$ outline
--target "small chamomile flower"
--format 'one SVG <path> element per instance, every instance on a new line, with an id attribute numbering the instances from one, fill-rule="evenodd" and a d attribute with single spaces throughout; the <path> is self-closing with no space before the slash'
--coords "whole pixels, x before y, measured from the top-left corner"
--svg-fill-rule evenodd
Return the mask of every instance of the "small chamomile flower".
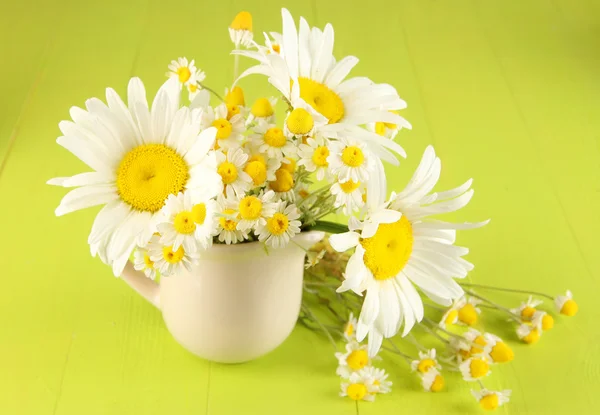
<path id="1" fill-rule="evenodd" d="M 143 271 L 146 276 L 147 277 L 152 280 L 155 280 L 157 274 L 157 270 L 154 263 L 150 258 L 147 248 L 138 247 L 134 253 L 134 269 L 138 271 Z"/>
<path id="2" fill-rule="evenodd" d="M 186 252 L 198 251 L 200 249 L 206 249 L 212 245 L 212 239 L 215 228 L 215 224 L 214 217 L 216 209 L 216 202 L 211 198 L 200 195 L 197 196 L 188 191 L 178 194 L 169 196 L 162 210 L 164 221 L 158 224 L 157 228 L 161 235 L 160 241 L 164 245 L 172 246 L 175 251 L 182 245 Z"/>
<path id="3" fill-rule="evenodd" d="M 564 315 L 569 316 L 575 316 L 578 311 L 578 305 L 573 299 L 571 291 L 567 290 L 565 295 L 560 295 L 555 298 L 555 304 L 557 311 Z"/>
<path id="4" fill-rule="evenodd" d="M 185 269 L 190 273 L 192 265 L 196 263 L 198 259 L 198 252 L 187 252 L 182 245 L 178 249 L 174 250 L 172 246 L 166 245 L 160 242 L 160 237 L 157 235 L 153 235 L 148 245 L 148 251 L 150 258 L 154 263 L 156 268 L 162 276 L 167 277 L 180 272 Z"/>
<path id="5" fill-rule="evenodd" d="M 426 372 L 421 378 L 421 383 L 424 390 L 428 392 L 435 392 L 433 393 L 439 392 L 443 389 L 445 385 L 445 381 L 443 377 L 437 369 L 433 369 Z"/>
<path id="6" fill-rule="evenodd" d="M 371 131 L 379 135 L 393 140 L 401 128 L 411 129 L 412 128 L 411 124 L 406 120 L 400 116 L 401 120 L 400 124 L 395 124 L 387 122 L 371 122 L 366 124 L 367 130 Z M 399 116 L 399 111 L 392 110 L 388 111 Z"/>
<path id="7" fill-rule="evenodd" d="M 490 333 L 486 333 L 483 335 L 486 343 L 484 350 L 486 355 L 490 358 L 493 363 L 503 363 L 512 361 L 514 358 L 514 353 L 512 349 L 499 337 Z"/>
<path id="8" fill-rule="evenodd" d="M 373 401 L 377 392 L 377 387 L 375 386 L 371 377 L 364 373 L 358 372 L 354 372 L 349 376 L 348 380 L 341 383 L 341 389 L 340 396 L 345 397 L 346 396 L 355 401 L 365 400 L 366 401 Z"/>
<path id="9" fill-rule="evenodd" d="M 273 124 L 275 121 L 275 112 L 274 107 L 277 103 L 277 99 L 273 97 L 268 98 L 264 97 L 257 99 L 250 108 L 250 112 L 247 118 L 246 123 L 248 125 L 255 123 L 260 123 Z"/>
<path id="10" fill-rule="evenodd" d="M 490 365 L 488 359 L 484 356 L 474 356 L 476 357 L 471 357 L 462 362 L 459 366 L 459 368 L 465 381 L 476 381 L 490 374 Z"/>
<path id="11" fill-rule="evenodd" d="M 453 336 L 449 339 L 449 348 L 452 353 L 453 357 L 457 360 L 459 364 L 471 357 L 471 348 L 472 348 L 471 344 L 466 341 L 466 339 Z"/>
<path id="12" fill-rule="evenodd" d="M 246 11 L 242 11 L 236 15 L 229 27 L 229 32 L 231 40 L 234 44 L 237 49 L 241 46 L 250 47 L 253 39 L 252 24 L 252 15 Z"/>
<path id="13" fill-rule="evenodd" d="M 275 179 L 268 182 L 268 187 L 275 192 L 277 198 L 288 201 L 293 202 L 295 201 L 296 194 L 294 193 L 295 182 L 293 173 L 291 173 L 289 168 L 283 162 L 279 169 L 275 173 Z"/>
<path id="14" fill-rule="evenodd" d="M 539 339 L 542 333 L 542 328 L 533 324 L 527 323 L 523 323 L 517 327 L 516 332 L 518 337 L 524 342 L 528 344 L 532 344 L 536 343 Z"/>
<path id="15" fill-rule="evenodd" d="M 531 319 L 533 325 L 542 330 L 542 331 L 546 331 L 551 330 L 554 326 L 554 320 L 551 315 L 544 311 L 536 311 Z"/>
<path id="16" fill-rule="evenodd" d="M 226 153 L 222 151 L 216 151 L 217 167 L 217 173 L 221 176 L 223 183 L 225 192 L 228 198 L 233 198 L 233 196 L 243 197 L 247 191 L 251 188 L 252 179 L 244 170 L 248 157 L 244 152 L 242 148 L 237 148 Z"/>
<path id="17" fill-rule="evenodd" d="M 277 159 L 269 158 L 263 153 L 261 153 L 258 146 L 248 140 L 244 145 L 244 149 L 249 157 L 244 171 L 250 176 L 255 187 L 261 187 L 265 185 L 267 181 L 272 181 L 276 179 L 275 172 L 281 167 L 282 161 Z"/>
<path id="18" fill-rule="evenodd" d="M 334 207 L 337 208 L 341 208 L 344 214 L 350 215 L 354 212 L 359 211 L 365 204 L 363 197 L 363 186 L 361 182 L 357 182 L 350 180 L 343 182 L 336 181 L 331 187 L 331 194 L 335 196 Z"/>
<path id="19" fill-rule="evenodd" d="M 419 352 L 419 360 L 412 361 L 411 366 L 412 371 L 417 372 L 421 374 L 425 374 L 431 370 L 441 370 L 441 366 L 436 359 L 436 349 L 432 349 L 425 352 Z"/>
<path id="20" fill-rule="evenodd" d="M 490 411 L 490 410 L 494 410 L 503 405 L 509 402 L 511 390 L 497 391 L 491 391 L 484 388 L 479 391 L 471 390 L 471 392 L 474 397 L 479 403 L 482 409 Z"/>
<path id="21" fill-rule="evenodd" d="M 344 328 L 344 332 L 343 334 L 346 341 L 351 342 L 356 341 L 356 328 L 358 323 L 357 319 L 351 311 L 348 320 Z"/>
<path id="22" fill-rule="evenodd" d="M 217 228 L 218 240 L 227 244 L 234 244 L 243 241 L 248 238 L 248 233 L 237 229 L 237 225 L 240 219 L 239 214 L 234 208 L 236 202 L 232 201 L 228 201 L 223 195 L 220 195 L 217 200 L 218 213 L 217 214 L 218 219 Z"/>
<path id="23" fill-rule="evenodd" d="M 239 201 L 237 207 L 240 219 L 237 225 L 237 229 L 246 232 L 266 224 L 266 218 L 272 216 L 275 212 L 277 208 L 277 203 L 274 202 L 275 198 L 275 194 L 272 190 L 255 195 L 250 194 L 238 199 Z"/>
<path id="24" fill-rule="evenodd" d="M 374 387 L 374 392 L 380 394 L 385 394 L 391 392 L 392 382 L 387 380 L 388 376 L 384 369 L 376 368 L 372 366 L 367 366 L 359 371 L 359 373 L 371 379 Z"/>
<path id="25" fill-rule="evenodd" d="M 242 114 L 236 114 L 229 118 L 227 104 L 223 103 L 214 108 L 208 106 L 202 114 L 201 121 L 202 128 L 215 127 L 217 130 L 215 148 L 220 148 L 227 149 L 240 147 L 244 139 L 243 135 L 245 131 L 245 122 Z"/>
<path id="26" fill-rule="evenodd" d="M 304 165 L 308 172 L 316 172 L 316 176 L 318 180 L 324 180 L 328 174 L 328 170 L 329 164 L 328 159 L 330 152 L 327 141 L 322 137 L 313 138 L 310 137 L 306 139 L 306 144 L 300 143 L 298 154 L 299 158 L 298 165 Z"/>
<path id="27" fill-rule="evenodd" d="M 346 351 L 343 353 L 339 352 L 335 353 L 335 356 L 338 360 L 338 367 L 336 371 L 336 374 L 347 379 L 351 373 L 358 371 L 366 367 L 371 363 L 371 359 L 368 354 L 367 345 L 362 345 L 355 341 L 351 341 L 346 344 Z"/>
<path id="28" fill-rule="evenodd" d="M 543 301 L 535 300 L 530 295 L 526 302 L 522 302 L 520 306 L 516 308 L 511 309 L 512 312 L 520 317 L 524 321 L 532 321 L 533 316 L 536 311 L 536 307 L 542 304 Z"/>
<path id="29" fill-rule="evenodd" d="M 298 182 L 294 188 L 294 191 L 296 195 L 295 200 L 299 199 L 300 200 L 305 200 L 313 196 L 313 194 L 311 193 L 309 184 L 305 182 Z"/>
<path id="30" fill-rule="evenodd" d="M 287 137 L 292 138 L 304 139 L 306 137 L 317 135 L 321 127 L 326 126 L 328 122 L 327 118 L 317 112 L 304 101 L 299 101 L 292 111 L 288 113 L 284 121 L 284 133 Z"/>
<path id="31" fill-rule="evenodd" d="M 282 52 L 281 48 L 282 42 L 282 35 L 277 32 L 268 32 L 270 34 L 264 33 L 265 41 L 265 46 L 255 45 L 259 50 L 265 54 L 281 54 Z"/>
<path id="32" fill-rule="evenodd" d="M 267 219 L 265 224 L 259 224 L 256 230 L 259 240 L 265 242 L 265 244 L 274 248 L 280 248 L 286 246 L 290 239 L 300 232 L 301 223 L 298 219 L 300 218 L 300 214 L 297 208 L 294 204 L 288 204 L 282 201 L 279 204 L 274 214 Z"/>
<path id="33" fill-rule="evenodd" d="M 316 252 L 311 251 L 307 253 L 307 256 L 305 265 L 305 269 L 308 269 L 313 267 L 317 265 L 319 262 L 324 256 L 326 252 L 325 250 L 320 250 L 322 251 Z"/>
<path id="34" fill-rule="evenodd" d="M 188 84 L 194 75 L 199 72 L 196 67 L 194 59 L 188 62 L 188 59 L 184 57 L 181 57 L 176 60 L 171 61 L 168 67 L 169 71 L 165 74 L 169 78 L 173 78 L 178 80 L 180 87 Z"/>
<path id="35" fill-rule="evenodd" d="M 473 326 L 478 320 L 478 316 L 482 311 L 476 307 L 480 302 L 478 299 L 471 297 L 470 298 L 462 297 L 457 300 L 455 300 L 451 307 L 445 313 L 440 322 L 440 326 L 443 327 L 448 324 L 457 324 L 469 326 Z"/>
<path id="36" fill-rule="evenodd" d="M 365 143 L 349 140 L 343 140 L 339 141 L 332 141 L 330 145 L 330 154 L 327 159 L 329 163 L 332 174 L 337 175 L 339 182 L 345 182 L 351 180 L 356 183 L 368 181 L 370 176 L 374 169 L 372 156 Z"/>
<path id="37" fill-rule="evenodd" d="M 487 345 L 487 341 L 485 335 L 475 329 L 469 328 L 463 335 L 466 341 L 470 346 L 468 350 L 469 352 L 469 356 L 477 356 L 485 353 L 485 348 Z"/>
<path id="38" fill-rule="evenodd" d="M 206 76 L 203 71 L 197 70 L 191 77 L 189 81 L 186 86 L 188 93 L 189 100 L 192 101 L 196 98 L 198 94 L 202 89 L 199 84 L 204 80 Z"/>
<path id="39" fill-rule="evenodd" d="M 296 154 L 296 146 L 293 141 L 289 140 L 284 134 L 283 130 L 272 124 L 261 122 L 254 127 L 254 133 L 251 138 L 256 146 L 258 146 L 260 152 L 267 155 L 270 158 L 281 160 L 286 156 L 290 156 Z"/>

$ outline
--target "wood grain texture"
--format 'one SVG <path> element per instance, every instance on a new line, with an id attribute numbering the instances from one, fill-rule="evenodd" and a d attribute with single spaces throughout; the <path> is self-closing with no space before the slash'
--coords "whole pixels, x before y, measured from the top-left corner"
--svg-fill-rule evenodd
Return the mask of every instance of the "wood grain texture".
<path id="1" fill-rule="evenodd" d="M 174 4 L 157 0 L 82 2 L 74 0 L 31 0 L 0 5 L 0 160 L 1 228 L 0 265 L 5 280 L 0 295 L 3 334 L 0 343 L 0 415 L 146 414 L 355 414 L 354 403 L 339 398 L 332 347 L 321 337 L 300 326 L 277 351 L 253 363 L 231 366 L 212 364 L 192 357 L 172 340 L 157 311 L 112 277 L 109 269 L 90 257 L 86 241 L 95 209 L 56 219 L 52 213 L 64 191 L 44 185 L 47 178 L 78 173 L 83 165 L 55 143 L 58 121 L 68 118 L 68 109 L 94 96 L 103 97 L 107 85 L 124 94 L 129 76 L 141 76 L 151 96 L 163 81 L 168 61 L 181 55 L 196 59 L 210 85 L 221 91 L 233 80 L 227 24 L 238 11 L 248 9 L 254 16 L 256 33 L 280 29 L 280 8 L 284 6 L 318 27 L 332 22 L 336 31 L 336 56 L 355 55 L 361 59 L 353 74 L 393 84 L 410 106 L 403 113 L 415 127 L 398 137 L 410 156 L 397 168 L 388 168 L 390 190 L 399 190 L 406 183 L 426 146 L 433 143 L 444 164 L 439 189 L 453 187 L 473 176 L 476 193 L 471 205 L 451 219 L 477 220 L 493 218 L 486 228 L 461 234 L 458 243 L 471 247 L 470 259 L 477 266 L 469 279 L 477 282 L 540 289 L 554 294 L 572 288 L 580 305 L 580 314 L 572 319 L 557 318 L 556 327 L 532 348 L 518 343 L 513 329 L 498 316 L 487 315 L 485 328 L 511 341 L 517 357 L 513 363 L 496 368 L 486 386 L 513 389 L 513 401 L 499 413 L 516 414 L 590 413 L 600 403 L 597 392 L 600 382 L 600 334 L 596 296 L 600 271 L 597 236 L 600 232 L 600 92 L 599 3 L 594 0 L 507 0 L 500 2 L 477 0 L 334 0 L 290 3 L 282 0 L 217 2 L 181 0 Z M 395 386 L 392 394 L 359 406 L 360 414 L 427 413 L 462 414 L 479 412 L 463 381 L 449 373 L 447 393 L 425 395 L 404 361 L 386 357 L 385 365 Z M 242 81 L 249 102 L 268 87 L 265 80 L 258 77 Z M 521 297 L 497 296 L 516 305 Z"/>

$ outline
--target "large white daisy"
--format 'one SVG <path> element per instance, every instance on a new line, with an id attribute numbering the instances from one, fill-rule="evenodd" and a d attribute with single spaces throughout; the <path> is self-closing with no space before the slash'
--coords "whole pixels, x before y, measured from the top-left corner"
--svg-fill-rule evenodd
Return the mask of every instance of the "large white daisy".
<path id="1" fill-rule="evenodd" d="M 335 249 L 341 252 L 354 247 L 355 251 L 348 263 L 344 280 L 338 291 L 352 290 L 358 293 L 367 292 L 357 326 L 357 338 L 360 342 L 369 333 L 369 350 L 372 355 L 379 350 L 383 338 L 395 335 L 404 323 L 403 335 L 407 334 L 416 322 L 423 318 L 423 304 L 415 286 L 437 303 L 448 305 L 452 300 L 461 296 L 463 291 L 453 278 L 464 278 L 474 266 L 461 257 L 468 253 L 468 249 L 454 245 L 456 230 L 480 227 L 488 222 L 455 224 L 428 219 L 430 215 L 452 212 L 464 207 L 472 198 L 471 180 L 453 190 L 437 193 L 430 193 L 439 179 L 441 164 L 431 146 L 426 149 L 420 164 L 410 182 L 402 192 L 391 197 L 390 201 L 384 202 L 384 187 L 367 187 L 367 212 L 363 222 L 351 217 L 349 226 L 350 232 L 331 236 L 330 242 Z M 375 174 L 383 176 L 383 171 L 380 165 Z"/>
<path id="2" fill-rule="evenodd" d="M 107 105 L 97 98 L 86 100 L 87 111 L 76 107 L 71 108 L 72 121 L 63 121 L 58 125 L 64 135 L 56 141 L 94 170 L 73 176 L 52 179 L 47 183 L 67 187 L 77 187 L 65 196 L 56 210 L 58 216 L 95 205 L 105 205 L 96 217 L 88 240 L 93 257 L 98 254 L 103 262 L 112 266 L 115 276 L 120 275 L 135 246 L 145 246 L 156 229 L 158 215 L 168 196 L 188 189 L 194 191 L 218 189 L 222 187 L 221 179 L 216 170 L 216 162 L 210 149 L 215 141 L 216 129 L 212 128 L 200 132 L 199 118 L 200 111 L 180 106 L 180 87 L 176 78 L 170 79 L 159 89 L 150 109 L 146 99 L 146 92 L 140 79 L 132 77 L 128 87 L 128 106 L 112 88 L 106 90 Z"/>
<path id="3" fill-rule="evenodd" d="M 399 97 L 395 88 L 387 84 L 376 84 L 368 78 L 360 77 L 346 79 L 349 73 L 358 62 L 357 57 L 347 56 L 337 62 L 333 55 L 334 31 L 329 23 L 323 31 L 315 27 L 311 28 L 304 18 L 300 18 L 299 31 L 290 13 L 286 9 L 282 9 L 283 29 L 280 54 L 271 53 L 267 50 L 251 51 L 239 50 L 233 52 L 257 60 L 259 64 L 246 70 L 239 78 L 252 74 L 263 74 L 269 78 L 269 82 L 281 92 L 294 108 L 307 104 L 313 113 L 325 117 L 329 123 L 321 128 L 321 132 L 328 137 L 353 137 L 362 139 L 375 149 L 377 155 L 397 165 L 397 161 L 387 148 L 405 157 L 404 150 L 396 143 L 372 132 L 367 131 L 359 126 L 372 122 L 384 122 L 397 125 L 406 125 L 402 117 L 389 111 L 405 109 L 406 103 Z"/>

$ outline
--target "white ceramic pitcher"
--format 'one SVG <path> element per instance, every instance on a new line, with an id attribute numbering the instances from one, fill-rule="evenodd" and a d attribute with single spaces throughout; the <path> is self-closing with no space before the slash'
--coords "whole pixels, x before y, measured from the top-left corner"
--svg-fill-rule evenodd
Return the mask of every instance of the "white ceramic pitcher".
<path id="1" fill-rule="evenodd" d="M 323 232 L 312 232 L 300 233 L 285 248 L 265 250 L 264 244 L 257 242 L 229 245 L 215 245 L 203 253 L 199 262 L 191 272 L 184 272 L 161 279 L 160 285 L 149 279 L 129 263 L 123 272 L 122 279 L 151 303 L 161 310 L 166 326 L 178 343 L 194 354 L 209 360 L 225 363 L 237 363 L 255 359 L 275 349 L 289 336 L 297 320 L 300 310 L 305 257 L 305 250 L 323 238 Z"/>

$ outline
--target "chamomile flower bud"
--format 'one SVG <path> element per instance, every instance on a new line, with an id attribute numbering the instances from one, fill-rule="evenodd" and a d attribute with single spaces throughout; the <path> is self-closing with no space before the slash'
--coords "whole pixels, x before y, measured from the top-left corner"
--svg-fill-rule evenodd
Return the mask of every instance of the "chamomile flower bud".
<path id="1" fill-rule="evenodd" d="M 557 310 L 562 314 L 568 316 L 575 316 L 578 311 L 578 307 L 577 303 L 573 299 L 571 291 L 567 290 L 565 295 L 560 295 L 555 298 L 555 305 Z"/>
<path id="2" fill-rule="evenodd" d="M 335 356 L 338 360 L 338 367 L 336 371 L 336 374 L 342 377 L 347 378 L 353 373 L 358 371 L 370 365 L 371 359 L 368 354 L 367 345 L 362 345 L 355 341 L 350 341 L 346 346 L 346 353 L 336 352 Z"/>
<path id="3" fill-rule="evenodd" d="M 514 353 L 512 349 L 500 338 L 490 333 L 485 333 L 484 338 L 486 342 L 485 352 L 489 356 L 493 363 L 503 363 L 511 361 L 514 359 Z"/>
<path id="4" fill-rule="evenodd" d="M 230 90 L 227 91 L 224 99 L 226 104 L 233 106 L 245 106 L 245 101 L 243 89 L 239 86 L 235 86 Z"/>
<path id="5" fill-rule="evenodd" d="M 275 120 L 275 116 L 274 107 L 277 101 L 275 98 L 268 98 L 264 97 L 256 100 L 252 106 L 250 110 L 250 114 L 248 115 L 247 122 L 248 126 L 254 122 L 260 122 L 273 123 Z"/>
<path id="6" fill-rule="evenodd" d="M 515 314 L 519 316 L 524 321 L 532 321 L 533 316 L 536 311 L 536 307 L 542 304 L 543 301 L 535 300 L 530 295 L 526 302 L 522 302 L 520 306 L 510 310 Z"/>
<path id="7" fill-rule="evenodd" d="M 458 324 L 472 326 L 478 321 L 478 316 L 482 311 L 476 307 L 481 301 L 471 297 L 467 299 L 466 297 L 461 297 L 453 303 L 451 307 L 446 311 L 439 324 L 442 328 L 449 324 Z"/>
<path id="8" fill-rule="evenodd" d="M 371 366 L 367 366 L 359 371 L 359 374 L 371 380 L 373 385 L 373 389 L 375 393 L 381 394 L 385 394 L 391 392 L 392 382 L 387 380 L 388 374 L 382 369 Z"/>
<path id="9" fill-rule="evenodd" d="M 358 323 L 357 319 L 354 315 L 353 313 L 350 313 L 348 321 L 344 329 L 344 335 L 345 339 L 349 342 L 355 341 L 356 339 L 356 328 Z"/>
<path id="10" fill-rule="evenodd" d="M 433 369 L 426 372 L 421 378 L 422 382 L 422 386 L 425 391 L 430 392 L 439 392 L 443 389 L 445 385 L 445 381 L 443 377 L 437 369 Z"/>
<path id="11" fill-rule="evenodd" d="M 554 320 L 552 316 L 547 313 L 543 311 L 536 311 L 532 318 L 532 325 L 542 331 L 547 331 L 553 328 L 554 324 Z"/>
<path id="12" fill-rule="evenodd" d="M 482 356 L 478 356 L 476 357 L 471 357 L 460 364 L 459 368 L 462 374 L 465 381 L 476 381 L 484 377 L 489 375 L 491 372 L 489 363 L 486 357 Z"/>
<path id="13" fill-rule="evenodd" d="M 341 383 L 341 389 L 340 396 L 344 397 L 348 397 L 354 401 L 358 401 L 362 400 L 367 401 L 373 401 L 377 392 L 377 388 L 375 386 L 371 377 L 364 373 L 354 372 L 349 376 L 348 380 Z"/>
<path id="14" fill-rule="evenodd" d="M 417 372 L 420 374 L 424 374 L 432 370 L 438 371 L 442 369 L 436 358 L 436 349 L 432 349 L 426 352 L 419 352 L 419 360 L 412 361 L 411 366 L 412 371 Z"/>
<path id="15" fill-rule="evenodd" d="M 511 394 L 511 390 L 497 391 L 491 391 L 484 388 L 479 391 L 471 390 L 471 392 L 474 397 L 479 403 L 482 409 L 487 410 L 494 410 L 508 402 Z"/>
<path id="16" fill-rule="evenodd" d="M 293 174 L 289 172 L 289 170 L 285 168 L 280 167 L 275 173 L 275 180 L 268 182 L 268 187 L 275 192 L 276 196 L 284 200 L 289 201 L 294 201 L 295 199 L 294 187 L 295 183 Z"/>
<path id="17" fill-rule="evenodd" d="M 528 344 L 532 344 L 536 343 L 539 339 L 541 335 L 541 328 L 531 324 L 524 323 L 519 326 L 516 331 L 518 337 L 524 342 Z"/>
<path id="18" fill-rule="evenodd" d="M 288 115 L 285 121 L 285 125 L 287 129 L 292 135 L 297 136 L 304 136 L 309 134 L 312 130 L 314 126 L 314 120 L 311 114 L 304 108 L 298 107 L 291 111 Z"/>
<path id="19" fill-rule="evenodd" d="M 229 27 L 229 32 L 231 40 L 237 48 L 241 45 L 245 47 L 249 47 L 253 39 L 252 24 L 252 15 L 246 11 L 242 11 L 236 15 Z"/>

